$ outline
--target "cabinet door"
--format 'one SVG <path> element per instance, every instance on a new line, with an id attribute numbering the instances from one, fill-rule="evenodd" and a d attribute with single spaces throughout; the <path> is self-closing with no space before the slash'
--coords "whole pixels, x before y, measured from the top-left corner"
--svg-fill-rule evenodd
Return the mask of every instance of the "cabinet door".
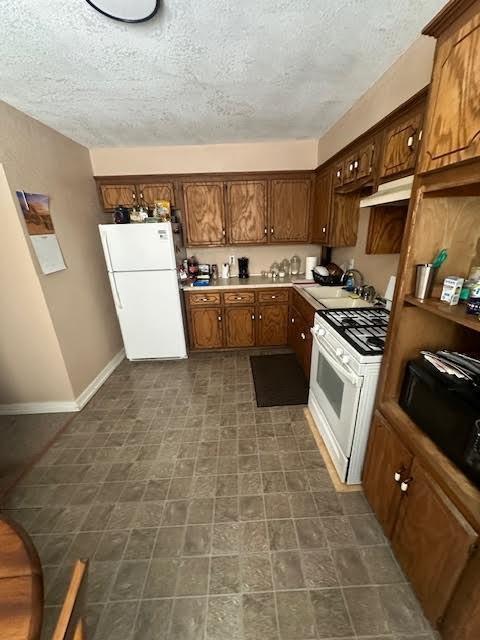
<path id="1" fill-rule="evenodd" d="M 136 186 L 133 184 L 118 185 L 100 184 L 99 188 L 103 207 L 105 211 L 113 211 L 116 207 L 121 206 L 132 207 L 137 204 L 137 199 Z"/>
<path id="2" fill-rule="evenodd" d="M 225 233 L 224 191 L 223 182 L 203 182 L 201 183 L 184 183 L 183 187 L 184 203 L 186 223 L 187 245 L 225 245 Z"/>
<path id="3" fill-rule="evenodd" d="M 333 177 L 331 168 L 317 174 L 315 181 L 314 203 L 312 219 L 312 242 L 328 245 L 329 230 L 333 188 Z"/>
<path id="4" fill-rule="evenodd" d="M 415 167 L 420 137 L 421 128 L 423 117 L 423 113 L 418 112 L 396 123 L 386 131 L 384 140 L 383 151 L 380 173 L 380 177 L 383 178 L 406 172 L 413 172 Z"/>
<path id="5" fill-rule="evenodd" d="M 282 346 L 287 344 L 288 316 L 288 304 L 272 304 L 270 305 L 260 305 L 258 308 L 258 335 L 257 344 L 260 346 Z"/>
<path id="6" fill-rule="evenodd" d="M 465 13 L 464 19 L 455 23 L 438 40 L 426 119 L 425 139 L 422 148 L 421 171 L 428 171 L 480 156 L 480 124 L 479 105 L 480 83 L 480 20 L 479 3 L 475 2 Z"/>
<path id="7" fill-rule="evenodd" d="M 250 347 L 255 345 L 255 307 L 233 307 L 225 308 L 225 338 L 227 347 Z"/>
<path id="8" fill-rule="evenodd" d="M 210 349 L 221 348 L 223 345 L 223 321 L 221 308 L 211 308 L 193 308 L 189 310 L 190 328 L 190 339 L 192 348 L 197 349 Z"/>
<path id="9" fill-rule="evenodd" d="M 410 474 L 411 480 L 403 497 L 392 543 L 396 556 L 409 579 L 422 605 L 427 617 L 434 626 L 443 615 L 459 579 L 467 563 L 472 547 L 478 540 L 478 536 L 432 478 L 424 470 L 415 458 Z"/>
<path id="10" fill-rule="evenodd" d="M 369 142 L 361 147 L 357 153 L 356 162 L 357 163 L 356 170 L 356 179 L 363 179 L 368 177 L 372 174 L 374 161 L 375 149 L 375 145 L 373 142 Z"/>
<path id="11" fill-rule="evenodd" d="M 163 200 L 167 200 L 175 207 L 174 187 L 172 183 L 156 183 L 154 184 L 140 184 L 138 187 L 140 202 L 148 206 L 153 207 L 156 201 Z"/>
<path id="12" fill-rule="evenodd" d="M 346 246 L 355 246 L 357 242 L 357 238 L 359 217 L 359 207 L 360 195 L 358 191 L 354 193 L 344 194 L 334 193 L 333 198 L 332 211 L 330 219 L 330 228 L 328 236 L 329 246 L 335 247 Z"/>
<path id="13" fill-rule="evenodd" d="M 244 182 L 233 182 L 227 183 L 227 203 L 229 240 L 231 244 L 262 244 L 267 242 L 268 235 L 267 226 L 267 181 L 246 181 Z"/>
<path id="14" fill-rule="evenodd" d="M 283 179 L 279 180 L 272 180 L 271 185 L 270 237 L 270 242 L 276 243 L 295 242 L 307 242 L 309 237 L 309 230 L 311 183 L 310 179 Z"/>
<path id="15" fill-rule="evenodd" d="M 412 462 L 412 456 L 393 431 L 389 428 L 384 420 L 376 413 L 374 419 L 363 474 L 363 486 L 365 494 L 387 536 L 391 539 L 402 495 L 398 482 L 395 478 L 395 474 L 399 474 L 403 480 L 408 476 Z"/>

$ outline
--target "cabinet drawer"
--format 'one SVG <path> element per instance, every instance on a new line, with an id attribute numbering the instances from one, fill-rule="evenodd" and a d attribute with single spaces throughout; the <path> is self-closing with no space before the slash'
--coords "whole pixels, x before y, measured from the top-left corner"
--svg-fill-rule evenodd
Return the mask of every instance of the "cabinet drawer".
<path id="1" fill-rule="evenodd" d="M 224 293 L 223 295 L 224 305 L 244 304 L 254 304 L 254 292 L 248 291 L 249 292 L 239 291 L 230 291 L 232 292 Z"/>
<path id="2" fill-rule="evenodd" d="M 189 303 L 192 306 L 217 305 L 221 305 L 220 294 L 212 292 L 210 293 L 191 293 L 187 294 Z"/>
<path id="3" fill-rule="evenodd" d="M 280 290 L 276 290 L 262 291 L 258 292 L 258 303 L 266 303 L 270 302 L 277 303 L 283 303 L 288 302 L 289 296 L 289 292 L 285 289 Z"/>

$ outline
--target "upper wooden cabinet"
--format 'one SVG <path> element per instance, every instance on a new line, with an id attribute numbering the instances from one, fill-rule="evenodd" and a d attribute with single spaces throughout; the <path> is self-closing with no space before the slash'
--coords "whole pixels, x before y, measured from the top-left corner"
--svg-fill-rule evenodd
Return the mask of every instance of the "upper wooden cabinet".
<path id="1" fill-rule="evenodd" d="M 315 178 L 314 201 L 312 216 L 312 242 L 328 245 L 328 240 L 330 228 L 330 218 L 332 205 L 333 185 L 333 173 L 331 167 L 317 173 Z"/>
<path id="2" fill-rule="evenodd" d="M 138 200 L 135 184 L 113 184 L 101 183 L 99 186 L 99 190 L 102 204 L 105 211 L 113 211 L 116 207 L 121 206 L 132 207 L 136 205 Z"/>
<path id="3" fill-rule="evenodd" d="M 236 181 L 227 183 L 227 219 L 228 239 L 231 244 L 262 244 L 267 242 L 268 236 L 267 193 L 267 181 Z"/>
<path id="4" fill-rule="evenodd" d="M 143 184 L 139 184 L 137 188 L 140 204 L 144 204 L 150 207 L 153 207 L 156 201 L 163 200 L 168 200 L 172 206 L 175 206 L 175 202 L 174 187 L 173 183 L 145 183 Z"/>
<path id="5" fill-rule="evenodd" d="M 183 184 L 184 210 L 185 215 L 186 241 L 187 245 L 224 245 L 226 241 L 224 195 L 224 187 L 223 182 L 192 182 Z"/>
<path id="6" fill-rule="evenodd" d="M 333 247 L 348 246 L 355 246 L 357 242 L 359 215 L 359 210 L 360 192 L 353 192 L 348 194 L 334 193 L 328 233 L 328 245 Z"/>
<path id="7" fill-rule="evenodd" d="M 428 619 L 435 625 L 441 620 L 462 572 L 465 568 L 474 544 L 478 542 L 478 536 L 432 478 L 427 475 L 416 459 L 405 481 L 408 483 L 400 507 L 400 511 L 392 543 L 396 556 L 415 590 Z"/>
<path id="8" fill-rule="evenodd" d="M 423 32 L 438 37 L 432 80 L 426 118 L 424 141 L 419 169 L 423 172 L 434 170 L 480 156 L 480 111 L 479 106 L 480 84 L 480 0 L 472 3 L 465 2 L 449 3 L 445 8 Z"/>
<path id="9" fill-rule="evenodd" d="M 395 122 L 386 130 L 385 134 L 382 157 L 380 165 L 380 178 L 384 178 L 391 177 L 397 174 L 412 173 L 415 168 L 419 144 L 421 139 L 421 129 L 423 118 L 423 109 L 414 112 L 406 116 L 399 121 Z"/>
<path id="10" fill-rule="evenodd" d="M 278 243 L 299 242 L 307 242 L 309 238 L 311 183 L 309 178 L 286 178 L 282 179 L 272 179 L 271 184 L 271 203 L 269 228 L 270 242 Z"/>

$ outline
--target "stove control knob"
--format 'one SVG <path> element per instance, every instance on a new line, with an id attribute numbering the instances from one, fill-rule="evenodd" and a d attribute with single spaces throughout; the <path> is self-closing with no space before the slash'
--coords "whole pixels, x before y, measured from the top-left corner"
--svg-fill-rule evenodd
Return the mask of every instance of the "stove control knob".
<path id="1" fill-rule="evenodd" d="M 347 355 L 343 355 L 341 358 L 341 362 L 344 364 L 348 364 L 350 360 L 350 357 Z"/>
<path id="2" fill-rule="evenodd" d="M 343 349 L 339 348 L 338 347 L 335 351 L 335 355 L 340 358 L 343 354 Z"/>

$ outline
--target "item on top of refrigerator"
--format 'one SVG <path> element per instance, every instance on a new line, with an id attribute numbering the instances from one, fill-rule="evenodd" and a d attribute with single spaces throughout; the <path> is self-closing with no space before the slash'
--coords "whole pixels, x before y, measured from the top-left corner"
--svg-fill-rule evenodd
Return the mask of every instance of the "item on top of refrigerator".
<path id="1" fill-rule="evenodd" d="M 131 210 L 130 216 L 131 222 L 138 223 L 143 223 L 148 217 L 148 213 L 143 206 L 139 206 L 141 207 L 136 207 Z"/>
<path id="2" fill-rule="evenodd" d="M 153 216 L 163 222 L 171 222 L 171 205 L 170 201 L 166 200 L 159 200 L 154 202 L 154 207 Z"/>
<path id="3" fill-rule="evenodd" d="M 443 289 L 441 296 L 441 301 L 445 302 L 452 306 L 457 305 L 459 301 L 462 288 L 465 279 L 457 276 L 450 276 L 444 279 Z"/>
<path id="4" fill-rule="evenodd" d="M 130 223 L 130 210 L 126 207 L 120 206 L 115 209 L 113 216 L 113 222 L 116 224 L 123 224 Z"/>
<path id="5" fill-rule="evenodd" d="M 291 257 L 290 264 L 290 272 L 292 276 L 294 275 L 298 275 L 300 272 L 301 264 L 301 260 L 299 256 L 295 255 Z"/>

